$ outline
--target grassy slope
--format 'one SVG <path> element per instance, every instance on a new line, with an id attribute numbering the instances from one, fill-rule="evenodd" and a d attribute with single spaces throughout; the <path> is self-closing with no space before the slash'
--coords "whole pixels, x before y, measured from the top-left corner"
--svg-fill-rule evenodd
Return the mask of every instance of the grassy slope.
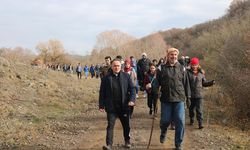
<path id="1" fill-rule="evenodd" d="M 98 84 L 91 84 L 94 82 L 101 82 L 96 79 L 83 80 L 77 80 L 76 75 L 62 73 L 56 71 L 33 68 L 29 65 L 18 63 L 11 63 L 1 57 L 0 70 L 0 114 L 1 112 L 0 120 L 1 124 L 0 133 L 0 145 L 13 145 L 34 143 L 41 135 L 50 134 L 51 130 L 53 129 L 49 124 L 56 121 L 61 120 L 70 116 L 80 114 L 88 109 L 88 104 L 92 102 L 96 102 L 97 98 Z"/>

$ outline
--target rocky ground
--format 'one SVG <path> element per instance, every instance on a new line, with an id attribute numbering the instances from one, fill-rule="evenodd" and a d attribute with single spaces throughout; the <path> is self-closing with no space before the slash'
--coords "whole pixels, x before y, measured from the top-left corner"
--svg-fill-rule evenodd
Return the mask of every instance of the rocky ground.
<path id="1" fill-rule="evenodd" d="M 55 71 L 32 67 L 26 64 L 16 62 L 12 62 L 0 57 L 0 123 L 0 149 L 68 149 L 76 149 L 80 150 L 95 149 L 101 149 L 105 142 L 106 117 L 104 113 L 100 113 L 97 108 L 98 102 L 98 91 L 100 79 L 87 79 L 78 80 L 75 74 L 71 74 Z M 189 126 L 187 121 L 185 134 L 184 149 L 206 149 L 216 150 L 239 149 L 249 149 L 250 141 L 249 131 L 243 131 L 238 128 L 218 124 L 215 117 L 217 115 L 211 115 L 211 120 L 208 127 L 206 124 L 204 130 L 199 130 L 196 123 L 194 126 Z M 132 149 L 146 149 L 150 133 L 152 122 L 152 116 L 148 115 L 148 109 L 146 106 L 146 101 L 140 93 L 140 97 L 137 101 L 137 105 L 134 112 L 131 125 Z M 166 143 L 162 144 L 159 141 L 159 114 L 156 115 L 152 139 L 150 149 L 160 150 L 163 149 L 174 149 L 174 131 L 169 129 Z M 123 149 L 123 143 L 121 124 L 117 119 L 115 130 L 114 143 L 114 149 Z M 206 115 L 207 109 L 204 109 Z"/>

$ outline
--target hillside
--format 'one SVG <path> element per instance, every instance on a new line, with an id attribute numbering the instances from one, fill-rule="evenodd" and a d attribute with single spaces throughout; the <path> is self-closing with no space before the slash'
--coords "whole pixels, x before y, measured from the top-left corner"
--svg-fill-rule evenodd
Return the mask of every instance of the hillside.
<path id="1" fill-rule="evenodd" d="M 97 84 L 91 84 L 93 80 L 77 80 L 75 75 L 49 70 L 37 68 L 33 68 L 29 65 L 22 63 L 12 62 L 0 57 L 0 111 L 1 115 L 0 142 L 1 147 L 6 146 L 17 146 L 21 144 L 27 145 L 32 144 L 39 144 L 39 139 L 44 138 L 53 139 L 54 130 L 64 128 L 65 124 L 57 122 L 70 116 L 74 116 L 86 112 L 91 106 L 94 107 L 96 106 L 97 93 L 99 85 Z M 66 140 L 66 144 L 70 144 L 71 141 Z"/>
<path id="2" fill-rule="evenodd" d="M 86 79 L 78 80 L 75 74 L 66 74 L 62 72 L 54 71 L 46 69 L 35 68 L 23 63 L 13 62 L 0 57 L 0 111 L 1 115 L 0 119 L 1 123 L 0 134 L 0 149 L 68 149 L 72 149 L 85 150 L 92 149 L 96 150 L 101 149 L 105 141 L 106 118 L 104 113 L 100 113 L 97 109 L 98 101 L 98 90 L 100 83 L 100 79 Z M 192 127 L 186 125 L 186 132 L 184 144 L 184 148 L 189 149 L 203 149 L 210 150 L 219 149 L 248 149 L 249 145 L 249 131 L 243 131 L 236 128 L 221 126 L 217 124 L 218 116 L 211 115 L 210 118 L 209 127 L 207 123 L 204 130 L 198 130 L 196 126 Z M 152 120 L 152 116 L 148 116 L 148 109 L 146 103 L 146 99 L 142 97 L 142 93 L 140 93 L 140 97 L 137 101 L 137 105 L 132 120 L 132 149 L 146 149 L 150 132 Z M 149 149 L 171 149 L 174 147 L 173 143 L 174 131 L 169 130 L 167 142 L 161 145 L 159 141 L 159 114 L 155 122 L 152 143 Z M 123 140 L 121 136 L 122 132 L 120 124 L 118 120 L 115 131 L 115 136 L 114 149 L 118 150 L 123 149 Z M 206 120 L 208 107 L 210 112 L 217 111 L 209 101 L 206 102 L 204 115 Z M 209 90 L 206 90 L 206 97 L 209 98 Z"/>

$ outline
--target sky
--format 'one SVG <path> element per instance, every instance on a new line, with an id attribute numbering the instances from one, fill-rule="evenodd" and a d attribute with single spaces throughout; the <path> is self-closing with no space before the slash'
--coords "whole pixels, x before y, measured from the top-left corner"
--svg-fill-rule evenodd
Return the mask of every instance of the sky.
<path id="1" fill-rule="evenodd" d="M 182 28 L 191 27 L 194 25 L 218 18 L 225 14 L 232 0 L 0 0 L 0 47 L 13 48 L 19 46 L 29 49 L 36 52 L 36 46 L 41 42 L 46 42 L 51 39 L 55 39 L 62 42 L 66 52 L 79 55 L 86 55 L 90 53 L 95 44 L 97 35 L 105 31 L 116 29 L 126 33 L 137 38 L 140 38 L 152 33 L 159 31 L 164 31 L 173 28 Z"/>

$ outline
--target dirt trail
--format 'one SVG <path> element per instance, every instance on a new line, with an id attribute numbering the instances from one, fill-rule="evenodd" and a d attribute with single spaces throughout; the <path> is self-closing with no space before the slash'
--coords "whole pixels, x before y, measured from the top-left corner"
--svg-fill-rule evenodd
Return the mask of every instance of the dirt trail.
<path id="1" fill-rule="evenodd" d="M 205 128 L 201 130 L 197 128 L 198 126 L 196 121 L 194 126 L 189 126 L 188 124 L 187 109 L 186 111 L 186 115 L 185 134 L 184 138 L 183 147 L 186 150 L 214 150 L 245 149 L 249 149 L 250 134 L 246 131 L 242 131 L 236 128 L 228 127 L 223 126 L 214 124 L 210 124 L 208 129 L 205 123 Z M 107 123 L 105 113 L 98 112 L 95 103 L 95 109 L 92 109 L 86 113 L 90 113 L 93 115 L 82 116 L 85 124 L 84 126 L 89 128 L 85 130 L 84 134 L 80 134 L 77 141 L 74 146 L 68 147 L 70 149 L 88 150 L 89 149 L 97 150 L 101 150 L 103 145 L 105 144 L 106 128 Z M 152 122 L 152 117 L 148 113 L 148 109 L 146 103 L 146 98 L 140 97 L 137 101 L 131 123 L 131 139 L 132 145 L 131 149 L 136 150 L 146 150 L 150 134 Z M 156 150 L 172 150 L 175 148 L 174 143 L 174 130 L 168 130 L 166 143 L 161 144 L 159 140 L 160 134 L 159 121 L 160 123 L 160 113 L 158 113 L 155 121 L 151 144 L 149 149 Z M 124 143 L 121 125 L 119 120 L 117 120 L 114 132 L 114 139 L 113 150 L 121 150 L 126 149 L 123 147 Z"/>
<path id="2" fill-rule="evenodd" d="M 137 105 L 134 111 L 134 113 L 131 122 L 131 139 L 132 145 L 131 149 L 140 149 L 142 150 L 147 148 L 147 146 L 150 134 L 152 122 L 153 117 L 148 114 L 148 109 L 146 105 L 146 99 L 142 97 L 137 100 Z M 82 143 L 81 142 L 77 149 L 101 149 L 102 147 L 105 143 L 105 137 L 106 133 L 105 129 L 107 124 L 105 114 L 100 113 L 99 116 L 99 121 L 94 124 L 92 124 L 92 128 L 98 129 L 96 131 L 92 130 L 88 130 L 85 134 L 83 138 L 84 139 Z M 160 150 L 162 149 L 167 150 L 174 149 L 174 130 L 168 130 L 166 143 L 162 144 L 160 143 L 159 139 L 160 135 L 159 122 L 160 118 L 160 114 L 157 114 L 157 116 L 155 120 L 154 129 L 151 142 L 150 149 Z M 117 120 L 114 132 L 114 142 L 113 149 L 117 150 L 124 149 L 123 147 L 124 143 L 121 124 L 119 120 Z M 185 136 L 184 145 L 185 148 L 188 143 L 187 136 Z M 94 118 L 88 118 L 91 120 L 97 120 Z"/>

